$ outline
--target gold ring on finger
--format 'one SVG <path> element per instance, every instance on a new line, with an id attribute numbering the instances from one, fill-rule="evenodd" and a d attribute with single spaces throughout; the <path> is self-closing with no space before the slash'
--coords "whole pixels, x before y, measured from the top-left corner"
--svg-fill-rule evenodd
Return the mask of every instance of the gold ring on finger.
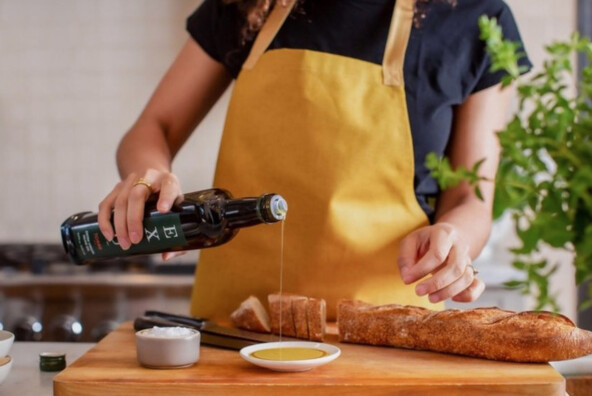
<path id="1" fill-rule="evenodd" d="M 473 275 L 476 276 L 479 272 L 472 264 L 468 264 L 467 267 L 468 267 L 473 271 Z"/>
<path id="2" fill-rule="evenodd" d="M 145 179 L 141 177 L 133 184 L 133 188 L 134 187 L 138 185 L 142 185 L 148 188 L 150 194 L 154 193 L 151 183 L 149 182 Z"/>

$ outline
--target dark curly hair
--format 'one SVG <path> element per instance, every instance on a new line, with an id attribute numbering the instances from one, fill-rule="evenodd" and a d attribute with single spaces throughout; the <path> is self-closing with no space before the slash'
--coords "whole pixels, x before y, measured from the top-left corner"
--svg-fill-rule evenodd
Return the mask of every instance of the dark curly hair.
<path id="1" fill-rule="evenodd" d="M 270 11 L 277 2 L 285 5 L 288 0 L 221 0 L 227 4 L 236 3 L 239 11 L 243 16 L 244 23 L 241 29 L 241 42 L 243 43 L 253 39 L 264 23 Z M 416 0 L 415 8 L 414 23 L 415 27 L 420 27 L 422 20 L 425 19 L 430 3 L 438 2 L 443 3 L 447 3 L 454 7 L 457 5 L 457 0 Z M 296 0 L 297 3 L 293 12 L 303 13 L 302 4 L 307 0 Z"/>

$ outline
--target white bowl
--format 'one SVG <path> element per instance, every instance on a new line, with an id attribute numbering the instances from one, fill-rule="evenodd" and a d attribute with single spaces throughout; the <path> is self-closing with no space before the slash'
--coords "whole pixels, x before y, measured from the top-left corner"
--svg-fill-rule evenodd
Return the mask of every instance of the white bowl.
<path id="1" fill-rule="evenodd" d="M 293 372 L 306 371 L 324 364 L 331 362 L 339 356 L 341 352 L 339 348 L 330 344 L 305 341 L 284 341 L 280 342 L 275 342 L 263 343 L 250 346 L 241 349 L 240 354 L 243 359 L 255 365 L 276 371 Z M 259 358 L 253 355 L 254 353 L 270 349 L 277 349 L 280 348 L 301 348 L 318 350 L 324 353 L 322 356 L 309 359 L 295 360 L 272 360 Z"/>
<path id="2" fill-rule="evenodd" d="M 1 358 L 8 355 L 11 348 L 13 344 L 15 338 L 14 334 L 8 331 L 2 330 L 0 330 L 0 358 Z"/>
<path id="3" fill-rule="evenodd" d="M 549 363 L 564 376 L 588 375 L 592 375 L 592 355 L 589 355 L 578 358 L 569 360 L 559 361 L 555 361 Z"/>
<path id="4" fill-rule="evenodd" d="M 5 380 L 9 373 L 11 369 L 13 362 L 9 355 L 5 357 L 1 357 L 0 360 L 0 384 Z M 8 362 L 3 360 L 8 359 Z"/>
<path id="5" fill-rule="evenodd" d="M 158 327 L 141 330 L 136 333 L 137 360 L 143 366 L 149 368 L 176 368 L 189 367 L 199 360 L 200 338 L 200 332 L 194 329 L 175 327 L 168 328 Z M 163 332 L 170 331 L 172 334 L 164 334 Z M 174 332 L 181 333 L 183 334 L 174 334 Z"/>

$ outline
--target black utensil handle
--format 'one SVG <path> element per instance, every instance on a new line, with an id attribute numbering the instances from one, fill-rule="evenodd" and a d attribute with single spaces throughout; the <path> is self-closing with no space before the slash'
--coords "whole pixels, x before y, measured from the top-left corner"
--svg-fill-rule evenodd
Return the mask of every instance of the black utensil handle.
<path id="1" fill-rule="evenodd" d="M 180 324 L 184 324 L 190 326 L 194 328 L 200 329 L 205 325 L 206 319 L 187 316 L 183 315 L 167 313 L 159 311 L 149 310 L 144 313 L 145 316 L 156 317 L 171 321 Z"/>
<path id="2" fill-rule="evenodd" d="M 184 324 L 180 324 L 163 318 L 150 316 L 143 316 L 137 317 L 134 321 L 134 329 L 137 331 L 149 328 L 153 328 L 154 326 L 163 327 L 175 327 L 179 326 L 191 328 L 198 330 L 200 329 L 193 326 Z"/>

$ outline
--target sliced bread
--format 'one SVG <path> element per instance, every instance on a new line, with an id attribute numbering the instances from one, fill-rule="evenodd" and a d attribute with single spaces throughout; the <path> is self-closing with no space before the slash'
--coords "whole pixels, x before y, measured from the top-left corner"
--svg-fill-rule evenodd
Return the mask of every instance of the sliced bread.
<path id="1" fill-rule="evenodd" d="M 259 299 L 255 296 L 251 295 L 241 303 L 239 307 L 230 316 L 233 323 L 236 327 L 256 332 L 267 333 L 271 332 L 270 319 L 267 311 Z"/>

